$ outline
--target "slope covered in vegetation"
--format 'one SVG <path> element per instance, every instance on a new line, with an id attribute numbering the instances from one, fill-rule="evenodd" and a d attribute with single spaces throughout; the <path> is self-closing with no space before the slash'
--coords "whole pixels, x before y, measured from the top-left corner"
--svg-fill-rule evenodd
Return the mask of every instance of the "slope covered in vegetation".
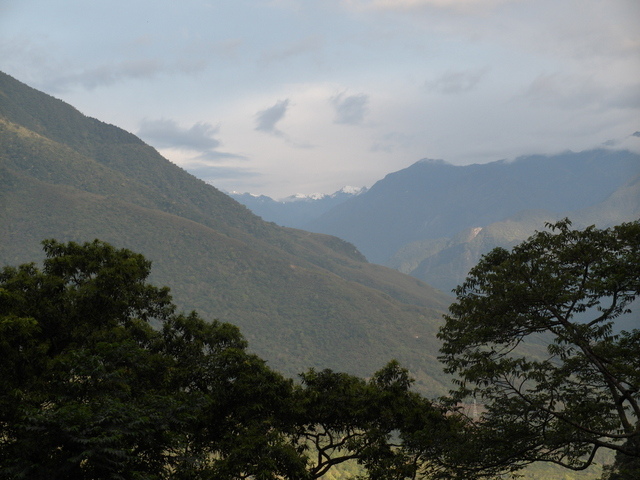
<path id="1" fill-rule="evenodd" d="M 291 375 L 317 365 L 368 376 L 394 357 L 410 368 L 420 388 L 435 394 L 443 391 L 443 377 L 436 359 L 436 331 L 450 298 L 420 281 L 387 268 L 367 263 L 354 246 L 334 237 L 283 228 L 267 223 L 221 192 L 177 167 L 129 132 L 87 117 L 63 102 L 35 90 L 6 75 L 0 73 L 0 264 L 16 264 L 41 258 L 40 242 L 45 238 L 83 242 L 96 238 L 140 252 L 153 262 L 153 282 L 171 285 L 175 303 L 183 310 L 197 309 L 206 318 L 215 318 L 238 325 L 254 351 L 279 370 Z"/>

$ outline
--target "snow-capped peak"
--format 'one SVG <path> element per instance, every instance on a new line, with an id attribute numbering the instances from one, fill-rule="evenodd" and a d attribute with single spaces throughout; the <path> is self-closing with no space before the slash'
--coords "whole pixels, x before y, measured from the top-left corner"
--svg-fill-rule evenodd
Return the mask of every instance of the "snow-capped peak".
<path id="1" fill-rule="evenodd" d="M 232 191 L 227 193 L 231 196 L 246 196 L 246 195 L 250 196 L 254 198 L 259 198 L 263 196 L 259 194 L 255 194 L 248 192 L 246 192 Z"/>
<path id="2" fill-rule="evenodd" d="M 354 196 L 365 192 L 368 188 L 364 187 L 345 186 L 332 194 L 315 193 L 309 194 L 296 193 L 296 194 L 280 199 L 279 201 L 284 203 L 288 202 L 303 201 L 310 201 L 321 200 L 329 198 L 333 198 L 344 195 Z"/>
<path id="3" fill-rule="evenodd" d="M 326 194 L 316 193 L 308 194 L 296 193 L 296 194 L 286 197 L 281 200 L 283 202 L 299 201 L 312 200 L 319 200 L 328 196 Z"/>
<path id="4" fill-rule="evenodd" d="M 348 186 L 345 186 L 341 189 L 333 194 L 334 196 L 339 193 L 343 193 L 353 195 L 358 195 L 365 192 L 368 189 L 365 187 L 358 187 L 352 186 L 346 185 Z"/>

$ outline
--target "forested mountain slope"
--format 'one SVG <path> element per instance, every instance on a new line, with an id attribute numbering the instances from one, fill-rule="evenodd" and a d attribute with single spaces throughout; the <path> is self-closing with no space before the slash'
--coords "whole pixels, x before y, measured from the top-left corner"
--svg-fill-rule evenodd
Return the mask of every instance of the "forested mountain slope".
<path id="1" fill-rule="evenodd" d="M 438 346 L 434 334 L 450 298 L 420 281 L 387 268 L 367 263 L 354 246 L 334 237 L 278 227 L 265 222 L 226 195 L 169 162 L 135 136 L 116 127 L 85 116 L 67 104 L 35 90 L 6 75 L 0 73 L 0 263 L 13 265 L 41 257 L 40 242 L 44 237 L 83 242 L 97 238 L 144 254 L 153 264 L 153 282 L 171 286 L 175 301 L 182 310 L 197 309 L 206 316 L 237 324 L 250 343 L 250 348 L 282 372 L 293 375 L 309 367 L 333 368 L 367 376 L 394 357 L 410 368 L 422 391 L 443 392 L 443 376 L 435 358 Z"/>
<path id="2" fill-rule="evenodd" d="M 606 200 L 586 208 L 574 211 L 557 212 L 546 210 L 526 210 L 485 226 L 466 229 L 450 238 L 438 239 L 427 239 L 411 243 L 398 250 L 386 264 L 414 276 L 445 291 L 450 291 L 464 280 L 468 272 L 479 260 L 481 256 L 496 247 L 511 248 L 527 238 L 537 230 L 542 230 L 546 222 L 554 222 L 565 217 L 570 218 L 576 228 L 582 228 L 592 225 L 604 228 L 640 218 L 640 174 L 611 194 Z"/>

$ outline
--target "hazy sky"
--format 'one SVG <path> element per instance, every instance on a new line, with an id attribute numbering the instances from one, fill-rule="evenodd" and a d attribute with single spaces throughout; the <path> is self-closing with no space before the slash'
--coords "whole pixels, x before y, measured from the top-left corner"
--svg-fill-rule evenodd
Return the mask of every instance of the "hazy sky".
<path id="1" fill-rule="evenodd" d="M 640 106 L 640 0 L 91 0 L 0 0 L 0 69 L 30 85 L 69 102 L 84 113 L 137 134 L 171 160 L 219 188 L 281 197 L 295 193 L 332 192 L 345 185 L 368 186 L 388 173 L 404 168 L 422 158 L 439 158 L 455 164 L 480 163 L 527 154 L 589 149 L 603 145 L 640 151 Z"/>

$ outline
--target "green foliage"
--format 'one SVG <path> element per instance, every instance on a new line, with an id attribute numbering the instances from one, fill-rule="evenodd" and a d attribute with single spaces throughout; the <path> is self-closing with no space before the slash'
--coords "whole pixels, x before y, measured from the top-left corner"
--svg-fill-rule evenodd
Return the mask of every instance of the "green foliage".
<path id="1" fill-rule="evenodd" d="M 603 475 L 600 480 L 635 480 L 640 477 L 640 455 L 628 455 L 618 450 L 615 457 L 615 461 L 610 465 L 605 466 Z M 627 450 L 636 451 L 636 452 L 640 451 L 638 444 L 640 444 L 640 438 L 634 437 L 627 440 L 625 446 Z"/>
<path id="2" fill-rule="evenodd" d="M 0 464 L 3 478 L 195 478 L 239 478 L 244 474 L 266 479 L 282 475 L 304 474 L 304 462 L 285 441 L 284 412 L 293 383 L 268 369 L 262 360 L 246 352 L 246 343 L 235 326 L 206 322 L 193 313 L 187 316 L 176 314 L 167 288 L 158 288 L 146 283 L 151 264 L 141 255 L 100 242 L 63 244 L 50 240 L 43 243 L 47 258 L 41 271 L 33 264 L 4 268 L 0 274 L 0 374 Z M 151 329 L 151 323 L 162 324 L 161 330 Z"/>
<path id="3" fill-rule="evenodd" d="M 329 370 L 306 372 L 299 386 L 267 367 L 262 359 L 246 351 L 247 343 L 234 325 L 205 321 L 196 314 L 176 314 L 168 289 L 147 284 L 151 263 L 141 255 L 97 240 L 82 244 L 43 241 L 46 258 L 42 270 L 32 264 L 3 268 L 0 274 L 0 422 L 0 479 L 94 479 L 98 478 L 175 479 L 209 478 L 232 480 L 315 479 L 334 472 L 334 466 L 356 461 L 367 480 L 412 479 L 425 470 L 424 460 L 438 466 L 453 433 L 458 434 L 458 424 L 442 410 L 410 389 L 412 382 L 407 371 L 393 361 L 368 380 Z"/>
<path id="4" fill-rule="evenodd" d="M 362 467 L 357 478 L 371 480 L 399 480 L 421 478 L 440 478 L 445 472 L 448 445 L 460 435 L 460 425 L 456 416 L 447 416 L 444 410 L 411 390 L 412 381 L 407 371 L 393 360 L 367 381 L 347 374 L 324 370 L 319 372 L 312 370 L 302 375 L 303 384 L 297 389 L 297 401 L 295 407 L 298 415 L 294 440 L 309 457 L 309 471 L 312 478 L 318 478 L 333 471 L 334 467 L 353 460 Z"/>
<path id="5" fill-rule="evenodd" d="M 537 460 L 556 463 L 570 469 L 579 470 L 589 466 L 599 448 L 610 449 L 635 458 L 640 456 L 637 446 L 640 428 L 640 329 L 615 335 L 612 329 L 616 320 L 628 313 L 631 304 L 640 293 L 640 222 L 636 221 L 605 230 L 590 227 L 584 230 L 572 230 L 568 219 L 549 226 L 552 230 L 537 233 L 511 251 L 497 248 L 485 256 L 456 291 L 457 297 L 438 336 L 443 340 L 442 357 L 448 372 L 457 374 L 459 389 L 453 393 L 454 402 L 476 397 L 485 411 L 479 422 L 470 424 L 469 434 L 463 442 L 458 463 L 472 471 L 477 468 L 492 472 L 513 469 Z M 518 350 L 541 335 L 551 339 L 545 358 L 533 358 L 520 355 Z"/>

